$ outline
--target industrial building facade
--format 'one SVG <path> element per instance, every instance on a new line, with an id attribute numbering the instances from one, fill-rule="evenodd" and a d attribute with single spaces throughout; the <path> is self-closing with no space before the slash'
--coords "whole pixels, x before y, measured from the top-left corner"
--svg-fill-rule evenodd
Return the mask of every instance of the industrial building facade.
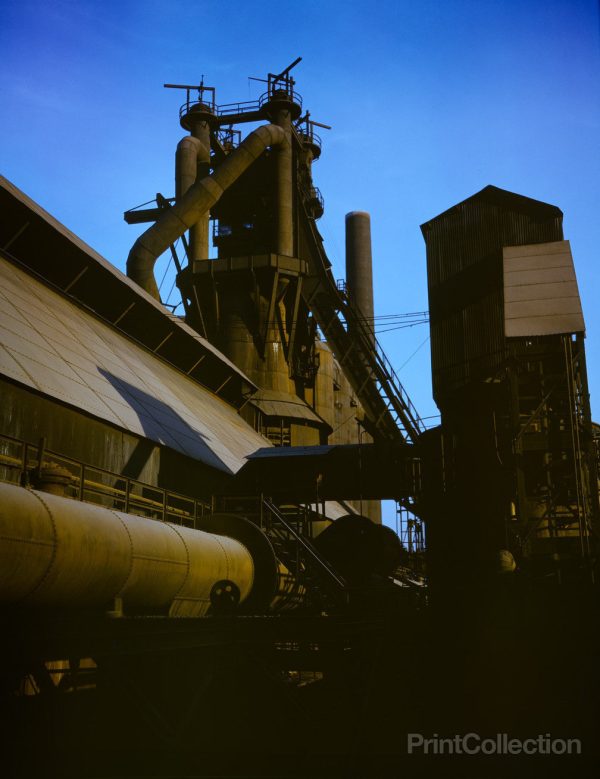
<path id="1" fill-rule="evenodd" d="M 176 150 L 175 197 L 157 196 L 153 207 L 125 211 L 127 223 L 151 225 L 132 243 L 126 277 L 7 180 L 0 179 L 0 619 L 6 637 L 2 654 L 2 710 L 8 717 L 7 775 L 107 776 L 262 775 L 275 759 L 274 776 L 366 774 L 405 759 L 397 733 L 531 726 L 519 717 L 528 699 L 542 728 L 556 727 L 566 706 L 583 734 L 592 737 L 596 720 L 580 692 L 589 682 L 597 645 L 586 629 L 597 615 L 598 472 L 585 363 L 584 323 L 571 254 L 559 208 L 490 186 L 421 226 L 427 253 L 434 400 L 442 413 L 440 426 L 427 430 L 375 336 L 369 214 L 355 210 L 346 216 L 346 282 L 336 282 L 316 224 L 325 205 L 311 174 L 323 146 L 290 74 L 297 61 L 279 74 L 268 74 L 266 92 L 256 101 L 219 106 L 212 86 L 165 85 L 187 91 L 179 120 L 186 133 Z M 172 253 L 185 315 L 177 317 L 161 303 L 153 265 L 165 250 Z M 580 660 L 561 699 L 540 683 L 567 652 Z M 394 500 L 408 518 L 406 544 L 380 522 L 380 500 Z M 239 125 L 260 124 L 243 138 Z M 26 752 L 33 739 L 41 753 Z"/>

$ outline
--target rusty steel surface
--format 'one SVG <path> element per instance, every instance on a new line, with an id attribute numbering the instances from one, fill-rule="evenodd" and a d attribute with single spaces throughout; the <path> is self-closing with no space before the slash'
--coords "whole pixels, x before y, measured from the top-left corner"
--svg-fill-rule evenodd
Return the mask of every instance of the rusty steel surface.
<path id="1" fill-rule="evenodd" d="M 0 373 L 45 395 L 126 430 L 169 447 L 226 473 L 235 473 L 241 468 L 247 455 L 268 444 L 264 438 L 252 430 L 231 407 L 175 369 L 8 262 L 2 261 L 0 265 L 1 308 L 0 331 Z"/>

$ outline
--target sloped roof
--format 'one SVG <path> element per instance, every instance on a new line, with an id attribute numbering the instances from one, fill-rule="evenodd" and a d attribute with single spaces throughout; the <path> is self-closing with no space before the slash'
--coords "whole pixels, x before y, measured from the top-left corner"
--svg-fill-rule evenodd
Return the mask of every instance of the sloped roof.
<path id="1" fill-rule="evenodd" d="M 143 290 L 9 181 L 0 176 L 0 246 L 16 261 L 74 300 L 188 375 L 194 380 L 218 394 L 228 402 L 239 408 L 257 387 L 226 356 Z"/>
<path id="2" fill-rule="evenodd" d="M 164 445 L 226 473 L 234 474 L 244 465 L 246 456 L 270 443 L 244 422 L 234 408 L 100 319 L 4 258 L 0 258 L 0 375 L 111 424 Z"/>
<path id="3" fill-rule="evenodd" d="M 283 392 L 263 389 L 255 393 L 251 398 L 249 403 L 259 408 L 261 412 L 267 416 L 272 416 L 303 420 L 326 427 L 331 430 L 330 425 L 324 420 L 300 398 Z"/>
<path id="4" fill-rule="evenodd" d="M 493 185 L 487 185 L 483 189 L 427 221 L 421 225 L 421 231 L 426 232 L 429 225 L 450 215 L 462 206 L 466 204 L 479 201 L 494 204 L 504 208 L 531 215 L 535 217 L 549 219 L 562 217 L 562 211 L 556 206 L 499 188 Z"/>

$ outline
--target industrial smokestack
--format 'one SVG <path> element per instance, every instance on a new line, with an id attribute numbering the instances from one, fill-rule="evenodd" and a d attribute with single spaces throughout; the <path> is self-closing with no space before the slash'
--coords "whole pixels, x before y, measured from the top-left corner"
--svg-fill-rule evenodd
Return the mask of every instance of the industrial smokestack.
<path id="1" fill-rule="evenodd" d="M 374 313 L 370 219 L 369 213 L 362 211 L 354 211 L 347 214 L 345 218 L 346 236 L 346 280 L 348 296 L 374 342 Z"/>

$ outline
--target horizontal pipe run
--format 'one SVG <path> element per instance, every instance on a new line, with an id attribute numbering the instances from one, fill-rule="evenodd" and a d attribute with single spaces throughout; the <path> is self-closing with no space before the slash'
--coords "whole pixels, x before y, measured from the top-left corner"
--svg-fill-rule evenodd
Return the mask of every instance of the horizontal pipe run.
<path id="1" fill-rule="evenodd" d="M 246 600 L 253 591 L 255 572 L 253 558 L 245 545 L 232 538 L 131 515 L 44 492 L 40 492 L 9 484 L 0 484 L 0 603 L 63 608 L 109 609 L 116 598 L 121 598 L 124 609 L 139 613 L 161 612 L 180 617 L 197 617 L 205 615 L 211 603 L 211 592 L 216 582 L 231 581 L 240 590 L 240 602 Z"/>

